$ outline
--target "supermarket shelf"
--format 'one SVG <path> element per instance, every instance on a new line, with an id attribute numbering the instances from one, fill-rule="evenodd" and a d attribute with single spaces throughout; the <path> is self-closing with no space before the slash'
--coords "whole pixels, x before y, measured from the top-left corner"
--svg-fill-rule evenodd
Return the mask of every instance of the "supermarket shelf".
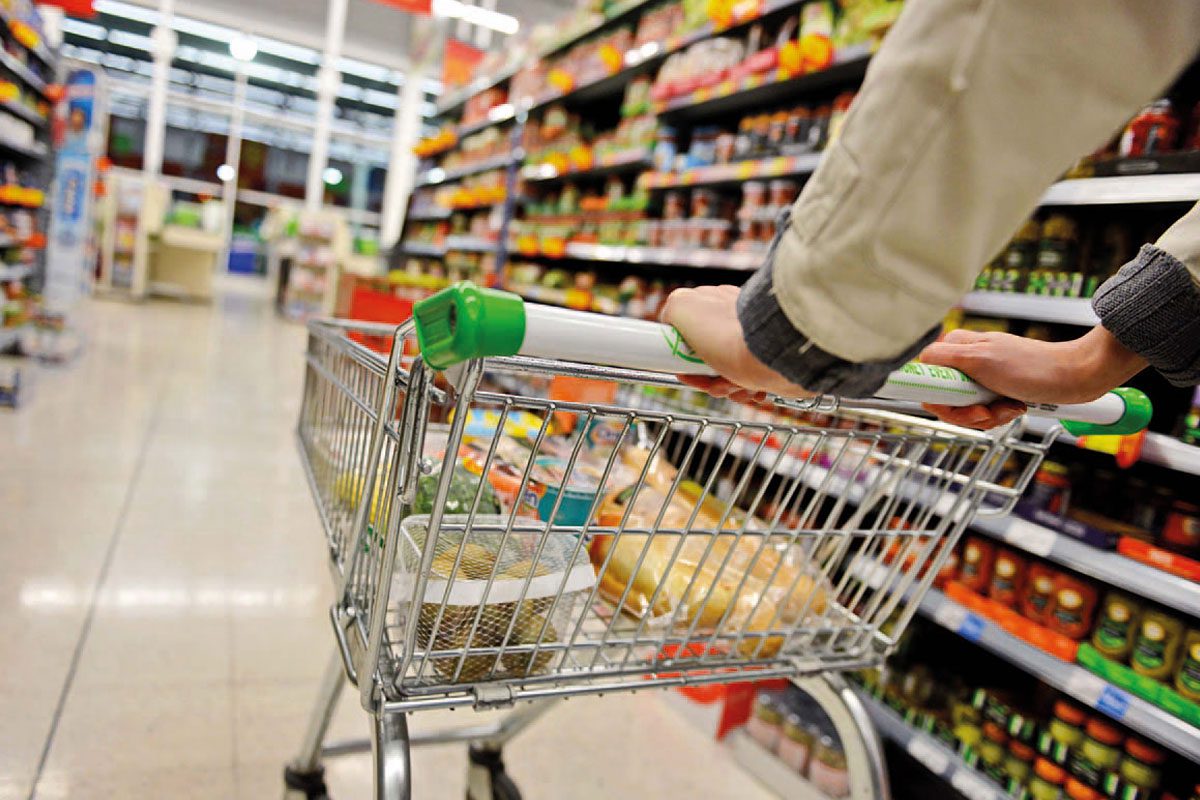
<path id="1" fill-rule="evenodd" d="M 537 58 L 544 58 L 564 50 L 579 42 L 605 30 L 615 28 L 627 22 L 644 8 L 653 4 L 657 0 L 627 0 L 612 9 L 600 19 L 595 20 L 589 24 L 585 24 L 567 32 L 540 51 Z"/>
<path id="2" fill-rule="evenodd" d="M 795 772 L 772 753 L 767 751 L 743 730 L 738 729 L 732 732 L 728 738 L 735 760 L 752 776 L 778 796 L 790 800 L 829 800 L 828 796 L 822 792 L 813 784 Z"/>
<path id="3" fill-rule="evenodd" d="M 1001 787 L 985 776 L 968 766 L 959 755 L 932 736 L 905 723 L 901 717 L 862 690 L 855 688 L 855 692 L 863 704 L 881 737 L 892 742 L 904 750 L 915 760 L 935 775 L 943 779 L 961 794 L 971 800 L 1009 800 L 1009 796 Z"/>
<path id="4" fill-rule="evenodd" d="M 47 123 L 46 118 L 26 106 L 19 101 L 10 99 L 0 102 L 0 110 L 6 111 L 15 115 L 39 127 L 44 127 Z"/>
<path id="5" fill-rule="evenodd" d="M 1014 664 L 1048 684 L 1193 761 L 1200 761 L 1200 730 L 1146 701 L 1112 685 L 1080 666 L 1062 661 L 1006 632 L 989 620 L 968 610 L 935 590 L 930 590 L 920 604 L 920 612 L 939 624 Z"/>
<path id="6" fill-rule="evenodd" d="M 566 246 L 565 257 L 581 260 L 639 264 L 676 265 L 693 267 L 753 271 L 761 265 L 763 254 L 758 252 L 737 252 L 726 250 L 605 245 L 581 243 L 571 243 Z"/>
<path id="7" fill-rule="evenodd" d="M 482 76 L 453 94 L 441 99 L 436 106 L 438 116 L 444 116 L 458 110 L 472 97 L 507 81 L 512 78 L 522 65 L 521 61 L 507 67 L 494 75 Z"/>
<path id="8" fill-rule="evenodd" d="M 483 203 L 454 205 L 450 206 L 451 211 L 470 212 L 485 210 L 504 204 L 507 200 L 501 199 Z"/>
<path id="9" fill-rule="evenodd" d="M 0 64 L 44 97 L 47 95 L 47 84 L 16 58 L 0 48 Z"/>
<path id="10" fill-rule="evenodd" d="M 1200 173 L 1183 173 L 1134 176 L 1103 177 L 1061 181 L 1051 186 L 1041 200 L 1041 205 L 1085 205 L 1194 202 L 1200 199 Z"/>
<path id="11" fill-rule="evenodd" d="M 430 243 L 410 241 L 401 243 L 401 249 L 406 255 L 422 257 L 440 257 L 445 255 L 446 250 L 445 246 Z"/>
<path id="12" fill-rule="evenodd" d="M 643 177 L 643 185 L 649 189 L 659 189 L 716 185 L 737 184 L 750 180 L 772 179 L 812 174 L 821 160 L 820 152 L 795 156 L 785 156 L 745 161 L 695 168 L 676 173 L 652 172 Z"/>
<path id="13" fill-rule="evenodd" d="M 452 235 L 445 238 L 444 251 L 494 252 L 498 249 L 498 242 L 479 237 L 469 236 Z"/>
<path id="14" fill-rule="evenodd" d="M 723 84 L 713 89 L 703 89 L 686 96 L 669 101 L 659 113 L 660 119 L 670 123 L 674 123 L 728 115 L 777 103 L 796 102 L 806 93 L 823 90 L 843 84 L 851 84 L 863 79 L 870 56 L 860 54 L 822 70 L 799 76 L 773 80 L 751 79 L 749 84 Z"/>
<path id="15" fill-rule="evenodd" d="M 562 180 L 585 179 L 642 170 L 649 165 L 649 157 L 644 149 L 639 149 L 619 152 L 601 160 L 590 169 L 573 171 L 559 172 L 550 164 L 529 164 L 522 168 L 520 177 L 531 182 L 549 182 Z"/>
<path id="16" fill-rule="evenodd" d="M 475 164 L 449 170 L 438 168 L 430 169 L 418 176 L 417 181 L 413 184 L 416 188 L 440 184 L 457 180 L 469 175 L 505 167 L 514 162 L 514 154 L 506 153 L 499 156 L 488 159 Z"/>
<path id="17" fill-rule="evenodd" d="M 1200 475 L 1200 447 L 1187 444 L 1164 434 L 1148 433 L 1143 443 L 1142 460 L 1194 475 Z"/>
<path id="18" fill-rule="evenodd" d="M 449 208 L 433 208 L 435 209 L 418 210 L 411 212 L 406 216 L 406 220 L 414 222 L 446 220 L 451 216 L 452 212 Z"/>
<path id="19" fill-rule="evenodd" d="M 0 282 L 5 282 L 21 280 L 29 276 L 32 273 L 30 267 L 22 265 L 15 265 L 13 266 L 0 266 Z M 0 241 L 0 247 L 9 246 L 13 245 L 6 245 Z"/>
<path id="20" fill-rule="evenodd" d="M 1200 447 L 1186 444 L 1172 437 L 1160 433 L 1148 432 L 1143 441 L 1141 461 L 1200 476 Z M 1029 417 L 1026 421 L 1027 429 L 1035 433 L 1043 434 L 1056 423 L 1045 418 Z M 1057 442 L 1065 444 L 1073 444 L 1076 438 L 1062 431 L 1058 436 Z"/>
<path id="21" fill-rule="evenodd" d="M 491 108 L 485 119 L 459 126 L 456 132 L 457 141 L 451 149 L 458 146 L 464 138 L 494 125 L 498 125 L 510 121 L 516 117 L 516 109 L 512 104 L 507 103 Z"/>
<path id="22" fill-rule="evenodd" d="M 973 529 L 1035 555 L 1045 558 L 1138 596 L 1146 598 L 1195 617 L 1200 617 L 1200 584 L 1175 576 L 1112 551 L 1101 550 L 1069 536 L 1015 516 L 1000 518 L 977 518 L 970 523 Z"/>
<path id="23" fill-rule="evenodd" d="M 1078 325 L 1091 326 L 1098 323 L 1098 317 L 1092 309 L 1090 300 L 1081 298 L 1062 298 L 1002 292 L 976 291 L 967 294 L 960 303 L 961 310 L 974 314 Z"/>
<path id="24" fill-rule="evenodd" d="M 32 158 L 43 158 L 48 152 L 46 146 L 42 144 L 30 145 L 26 145 L 8 140 L 0 139 L 0 150 L 17 153 Z"/>
<path id="25" fill-rule="evenodd" d="M 10 38 L 19 44 L 27 51 L 35 55 L 45 63 L 50 66 L 54 66 L 53 56 L 49 48 L 45 45 L 44 41 L 39 41 L 35 46 L 30 47 L 20 42 L 10 32 Z M 0 23 L 7 29 L 11 29 L 11 26 L 16 19 L 13 15 L 7 8 L 0 6 Z"/>

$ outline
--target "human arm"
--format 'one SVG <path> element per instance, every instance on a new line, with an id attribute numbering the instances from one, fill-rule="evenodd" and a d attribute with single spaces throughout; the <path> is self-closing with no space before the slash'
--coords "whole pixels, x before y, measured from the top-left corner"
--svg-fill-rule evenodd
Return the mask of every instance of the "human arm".
<path id="1" fill-rule="evenodd" d="M 1200 385 L 1200 206 L 1199 202 L 1152 245 L 1147 245 L 1098 290 L 1092 305 L 1102 323 L 1077 340 L 1051 344 L 1005 334 L 952 331 L 943 341 L 929 346 L 921 355 L 923 361 L 962 369 L 981 383 L 1005 397 L 1031 402 L 1069 403 L 1090 400 L 1119 385 L 1149 365 L 1154 367 L 1176 386 Z M 929 407 L 943 420 L 972 427 L 990 428 L 1008 421 L 1023 411 L 1022 403 L 1003 398 L 990 405 L 959 408 Z"/>
<path id="2" fill-rule="evenodd" d="M 698 327 L 730 329 L 685 313 L 696 296 L 686 293 L 668 303 L 664 313 L 703 358 L 720 357 L 738 371 L 722 371 L 731 384 L 751 390 L 764 389 L 763 366 L 789 385 L 850 396 L 872 394 L 893 368 L 918 354 L 936 335 L 938 322 L 971 284 L 979 269 L 1028 215 L 1048 185 L 1081 153 L 1102 143 L 1138 105 L 1155 96 L 1195 53 L 1200 5 L 1189 0 L 1120 1 L 1065 0 L 1050 7 L 1036 0 L 915 0 L 909 3 L 877 54 L 841 132 L 792 209 L 763 268 L 741 291 L 736 308 L 748 359 L 737 341 L 706 335 Z"/>

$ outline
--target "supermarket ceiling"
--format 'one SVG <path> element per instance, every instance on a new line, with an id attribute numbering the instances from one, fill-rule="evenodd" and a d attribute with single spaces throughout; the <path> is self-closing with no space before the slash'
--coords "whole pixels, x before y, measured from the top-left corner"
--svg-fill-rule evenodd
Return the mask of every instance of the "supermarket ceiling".
<path id="1" fill-rule="evenodd" d="M 323 45 L 327 4 L 319 0 L 176 0 L 176 14 L 320 50 Z M 411 16 L 374 0 L 349 0 L 344 53 L 357 59 L 398 69 L 405 69 Z M 537 24 L 562 18 L 571 10 L 571 0 L 497 0 L 495 10 L 516 17 L 524 33 Z M 132 4 L 156 10 L 159 4 L 157 0 L 124 0 Z M 502 46 L 507 36 L 495 35 L 492 39 L 492 48 Z"/>

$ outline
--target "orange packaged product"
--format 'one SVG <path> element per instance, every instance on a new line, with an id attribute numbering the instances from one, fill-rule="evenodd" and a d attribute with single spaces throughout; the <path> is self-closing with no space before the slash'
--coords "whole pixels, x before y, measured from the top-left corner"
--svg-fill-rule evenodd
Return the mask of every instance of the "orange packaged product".
<path id="1" fill-rule="evenodd" d="M 1091 629 L 1096 607 L 1099 601 L 1098 591 L 1091 583 L 1061 572 L 1057 577 L 1050 611 L 1045 624 L 1053 630 L 1075 640 L 1079 640 L 1087 636 Z"/>
<path id="2" fill-rule="evenodd" d="M 1028 568 L 1027 560 L 1010 549 L 1000 548 L 996 552 L 988 594 L 991 599 L 1010 608 L 1015 608 L 1020 599 Z"/>
<path id="3" fill-rule="evenodd" d="M 990 542 L 978 537 L 971 537 L 966 540 L 961 559 L 959 581 L 968 589 L 979 594 L 985 593 L 991 580 L 996 547 Z"/>
<path id="4" fill-rule="evenodd" d="M 1046 624 L 1054 594 L 1057 571 L 1041 563 L 1033 563 L 1029 567 L 1024 588 L 1021 594 L 1020 609 L 1021 614 L 1030 620 L 1040 625 Z"/>

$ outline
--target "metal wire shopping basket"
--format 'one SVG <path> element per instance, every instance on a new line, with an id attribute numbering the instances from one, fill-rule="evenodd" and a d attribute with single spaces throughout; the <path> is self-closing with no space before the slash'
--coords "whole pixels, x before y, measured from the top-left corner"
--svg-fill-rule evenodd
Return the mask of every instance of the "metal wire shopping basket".
<path id="1" fill-rule="evenodd" d="M 300 756 L 287 771 L 288 787 L 300 796 L 323 797 L 319 760 L 326 726 L 345 678 L 357 687 L 362 706 L 373 715 L 377 797 L 409 797 L 407 712 L 469 705 L 479 709 L 518 706 L 503 724 L 426 739 L 471 741 L 471 798 L 518 797 L 498 755 L 504 742 L 543 709 L 552 698 L 630 689 L 780 677 L 795 679 L 878 665 L 894 646 L 964 527 L 975 513 L 1006 514 L 1024 490 L 1056 432 L 1024 441 L 1020 422 L 992 432 L 966 430 L 904 413 L 900 401 L 975 402 L 987 393 L 956 371 L 911 364 L 889 381 L 885 399 L 858 401 L 825 397 L 742 406 L 684 389 L 671 373 L 705 371 L 669 327 L 524 304 L 513 295 L 461 285 L 419 303 L 414 319 L 399 326 L 327 321 L 310 323 L 305 387 L 298 432 L 303 461 L 324 526 L 337 593 L 331 614 L 338 647 Z M 1121 390 L 1089 405 L 1034 410 L 1088 421 L 1090 430 L 1127 431 L 1143 426 L 1149 410 L 1137 393 Z M 876 743 L 866 734 L 846 751 L 870 776 L 860 797 L 887 793 Z M 392 337 L 387 358 L 360 343 L 363 335 Z M 861 714 L 850 708 L 842 717 L 862 729 Z M 826 697 L 838 702 L 839 686 L 825 681 Z"/>

